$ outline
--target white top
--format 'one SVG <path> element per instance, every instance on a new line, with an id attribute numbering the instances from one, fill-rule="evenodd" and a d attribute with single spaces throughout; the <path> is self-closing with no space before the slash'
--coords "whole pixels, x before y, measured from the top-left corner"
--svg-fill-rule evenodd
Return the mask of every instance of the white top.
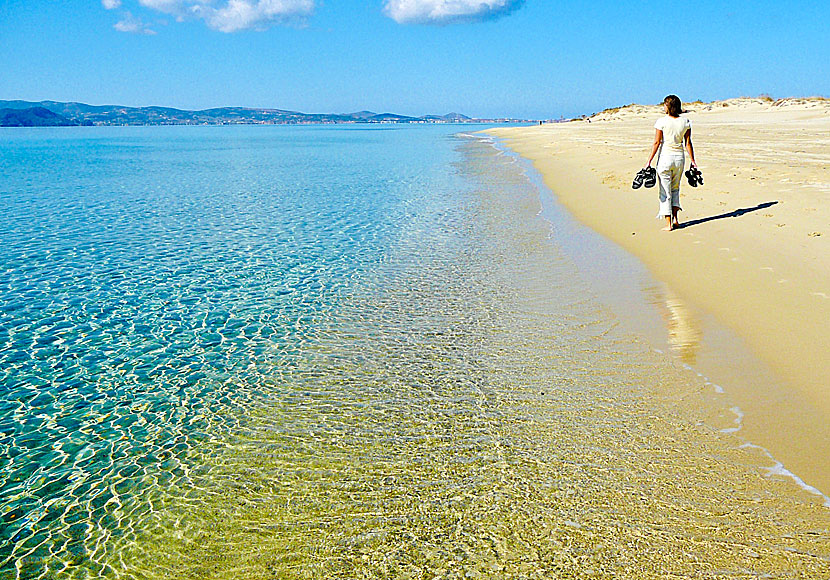
<path id="1" fill-rule="evenodd" d="M 656 121 L 654 128 L 663 131 L 663 146 L 670 152 L 683 153 L 684 137 L 691 127 L 690 121 L 684 117 L 673 117 L 666 115 Z"/>

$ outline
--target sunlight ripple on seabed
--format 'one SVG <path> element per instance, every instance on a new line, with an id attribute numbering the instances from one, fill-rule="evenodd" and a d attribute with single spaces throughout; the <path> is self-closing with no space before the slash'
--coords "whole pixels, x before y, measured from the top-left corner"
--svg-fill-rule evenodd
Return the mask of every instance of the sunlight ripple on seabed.
<path id="1" fill-rule="evenodd" d="M 801 496 L 791 482 L 769 480 L 729 435 L 685 419 L 659 393 L 695 393 L 704 385 L 673 371 L 674 362 L 621 330 L 549 238 L 550 224 L 540 219 L 538 194 L 515 164 L 476 139 L 461 139 L 452 187 L 436 188 L 422 182 L 388 226 L 366 223 L 358 212 L 331 212 L 338 237 L 385 240 L 371 266 L 349 270 L 347 259 L 299 257 L 273 277 L 262 273 L 256 260 L 241 265 L 239 255 L 227 256 L 203 283 L 159 296 L 159 319 L 149 314 L 143 359 L 121 342 L 143 320 L 104 310 L 80 342 L 111 334 L 75 368 L 97 368 L 114 390 L 71 391 L 70 398 L 21 391 L 4 426 L 6 471 L 3 519 L 14 527 L 4 573 L 29 577 L 244 578 L 656 578 L 713 574 L 726 578 L 763 574 L 817 577 L 830 573 L 827 512 Z M 38 339 L 48 334 L 21 328 L 33 345 L 33 357 L 66 365 L 65 344 Z M 37 478 L 20 458 L 43 465 L 51 477 Z M 300 246 L 314 237 L 298 228 L 294 238 Z M 283 290 L 293 297 L 288 303 L 270 299 Z M 104 368 L 93 363 L 95 355 L 107 358 Z M 177 351 L 159 360 L 159 349 Z"/>
<path id="2" fill-rule="evenodd" d="M 671 362 L 616 331 L 615 321 L 591 300 L 589 291 L 546 239 L 546 225 L 533 219 L 538 203 L 520 173 L 493 159 L 489 151 L 469 143 L 467 172 L 475 183 L 488 185 L 460 197 L 442 197 L 403 229 L 377 271 L 362 280 L 301 364 L 272 385 L 277 400 L 251 414 L 244 435 L 218 457 L 203 484 L 199 528 L 210 527 L 212 535 L 167 552 L 181 555 L 194 576 L 207 575 L 215 567 L 254 577 L 598 577 L 691 575 L 701 570 L 717 570 L 726 578 L 746 571 L 828 570 L 826 538 L 801 529 L 795 518 L 782 531 L 774 516 L 782 506 L 803 518 L 815 508 L 776 499 L 776 486 L 745 466 L 740 454 L 704 427 L 689 425 L 653 396 L 653 387 L 664 381 Z M 673 390 L 693 392 L 701 385 L 677 379 Z"/>

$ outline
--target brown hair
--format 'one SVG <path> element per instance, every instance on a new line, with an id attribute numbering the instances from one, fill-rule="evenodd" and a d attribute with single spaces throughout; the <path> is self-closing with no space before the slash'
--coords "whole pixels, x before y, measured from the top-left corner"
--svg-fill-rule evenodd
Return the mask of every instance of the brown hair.
<path id="1" fill-rule="evenodd" d="M 675 117 L 679 117 L 682 111 L 682 105 L 680 100 L 678 96 L 674 95 L 667 95 L 664 100 L 664 105 L 666 105 L 668 115 Z"/>

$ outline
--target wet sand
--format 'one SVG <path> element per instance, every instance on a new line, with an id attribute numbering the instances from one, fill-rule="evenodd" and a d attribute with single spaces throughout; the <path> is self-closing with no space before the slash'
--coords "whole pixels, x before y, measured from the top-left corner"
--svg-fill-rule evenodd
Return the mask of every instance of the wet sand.
<path id="1" fill-rule="evenodd" d="M 657 211 L 657 188 L 631 190 L 631 179 L 648 158 L 654 122 L 661 114 L 659 106 L 632 106 L 606 111 L 587 120 L 522 128 L 501 128 L 490 131 L 518 153 L 531 161 L 560 201 L 578 219 L 635 255 L 682 300 L 701 312 L 708 313 L 740 337 L 777 380 L 755 381 L 756 369 L 722 361 L 717 380 L 726 385 L 744 415 L 742 436 L 766 449 L 809 484 L 827 493 L 830 485 L 830 405 L 830 185 L 830 101 L 822 99 L 739 99 L 712 103 L 691 103 L 684 106 L 691 121 L 697 161 L 704 175 L 705 185 L 692 189 L 685 180 L 681 186 L 681 229 L 662 233 L 663 222 L 654 218 Z"/>

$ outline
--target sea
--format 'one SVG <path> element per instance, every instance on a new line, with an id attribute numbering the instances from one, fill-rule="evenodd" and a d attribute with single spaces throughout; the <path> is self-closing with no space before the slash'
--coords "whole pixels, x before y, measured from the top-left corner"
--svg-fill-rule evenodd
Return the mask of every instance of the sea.
<path id="1" fill-rule="evenodd" d="M 700 333 L 679 298 L 566 216 L 532 168 L 475 125 L 343 125 L 339 126 L 192 126 L 0 129 L 0 579 L 408 578 L 830 578 L 830 519 L 824 497 L 775 464 L 767 452 L 740 438 L 741 413 L 694 363 Z M 642 291 L 632 312 L 609 296 Z M 626 320 L 656 320 L 645 329 Z"/>

